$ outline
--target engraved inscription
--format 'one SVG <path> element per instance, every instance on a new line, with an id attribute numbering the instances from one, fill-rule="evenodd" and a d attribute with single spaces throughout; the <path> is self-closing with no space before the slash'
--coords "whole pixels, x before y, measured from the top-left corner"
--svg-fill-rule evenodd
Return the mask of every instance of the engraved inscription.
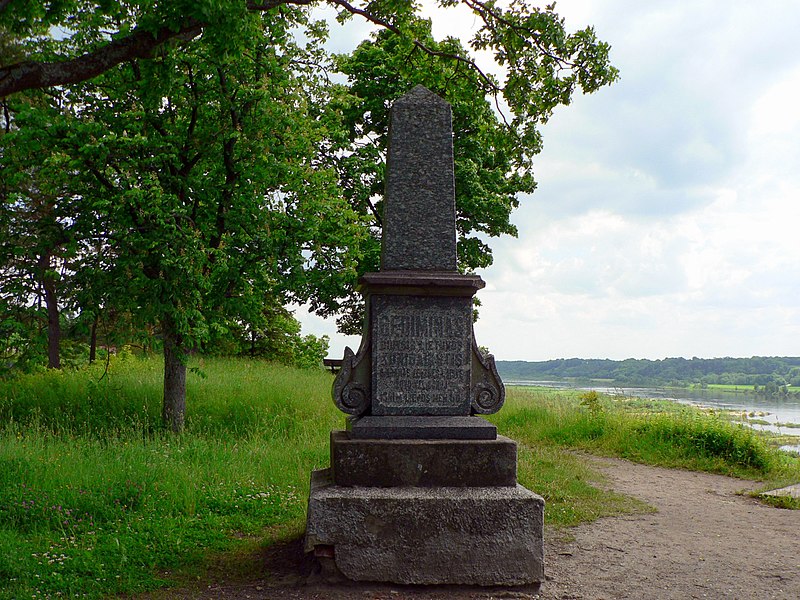
<path id="1" fill-rule="evenodd" d="M 374 388 L 374 410 L 379 414 L 468 414 L 469 408 L 471 310 L 469 302 L 459 298 L 419 298 L 375 297 L 373 364 Z"/>

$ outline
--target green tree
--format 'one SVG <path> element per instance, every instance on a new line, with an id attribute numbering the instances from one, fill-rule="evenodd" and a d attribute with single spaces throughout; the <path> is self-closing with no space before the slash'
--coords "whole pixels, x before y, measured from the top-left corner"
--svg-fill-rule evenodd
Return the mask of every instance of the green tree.
<path id="1" fill-rule="evenodd" d="M 507 71 L 503 83 L 480 71 L 468 55 L 431 48 L 417 34 L 419 3 L 394 0 L 349 1 L 343 0 L 174 0 L 165 3 L 148 0 L 0 0 L 0 28 L 9 44 L 0 46 L 0 99 L 18 91 L 81 83 L 128 61 L 151 58 L 158 48 L 172 41 L 203 38 L 223 52 L 237 50 L 247 28 L 247 13 L 269 13 L 271 18 L 291 21 L 294 7 L 328 5 L 336 8 L 342 21 L 356 15 L 404 38 L 420 51 L 462 64 L 480 73 L 488 92 L 503 95 L 527 134 L 537 135 L 531 126 L 556 105 L 568 103 L 576 86 L 590 93 L 616 78 L 616 71 L 608 62 L 609 45 L 598 41 L 591 27 L 568 35 L 553 3 L 542 9 L 519 0 L 504 9 L 493 0 L 436 0 L 441 8 L 468 7 L 479 25 L 470 43 L 471 50 L 488 50 Z M 53 44 L 53 31 L 67 38 L 65 43 Z"/>
<path id="2" fill-rule="evenodd" d="M 326 294 L 342 285 L 318 285 L 322 280 L 352 279 L 363 228 L 339 192 L 334 172 L 315 166 L 316 146 L 328 133 L 310 114 L 307 106 L 314 83 L 310 73 L 300 77 L 307 54 L 291 39 L 291 27 L 303 23 L 302 15 L 275 20 L 256 14 L 244 16 L 249 25 L 241 53 L 220 55 L 214 43 L 176 42 L 159 48 L 159 55 L 145 61 L 133 61 L 70 90 L 77 112 L 58 142 L 59 152 L 71 157 L 72 187 L 81 199 L 79 210 L 95 227 L 87 236 L 102 252 L 84 252 L 79 259 L 84 281 L 116 309 L 134 312 L 142 323 L 157 322 L 163 338 L 165 363 L 163 420 L 175 431 L 182 429 L 185 413 L 186 352 L 239 322 L 257 323 L 262 319 L 265 296 L 278 302 L 314 300 L 321 305 L 335 305 L 336 298 Z M 18 118 L 23 119 L 36 108 L 22 108 Z"/>
<path id="3" fill-rule="evenodd" d="M 287 309 L 273 300 L 264 306 L 262 318 L 258 322 L 240 323 L 231 327 L 231 335 L 226 335 L 224 339 L 212 340 L 214 351 L 221 351 L 225 354 L 239 354 L 254 357 L 262 357 L 303 368 L 319 367 L 327 354 L 329 340 L 327 336 L 318 337 L 311 335 L 302 336 L 300 324 Z"/>
<path id="4" fill-rule="evenodd" d="M 373 265 L 380 224 L 380 167 L 349 160 L 367 128 L 378 136 L 362 160 L 378 159 L 385 148 L 383 123 L 366 108 L 374 93 L 383 111 L 406 83 L 422 81 L 455 103 L 462 140 L 458 142 L 460 260 L 465 270 L 489 263 L 490 251 L 476 234 L 514 233 L 508 215 L 516 204 L 514 192 L 533 189 L 529 157 L 541 147 L 537 126 L 578 89 L 591 92 L 617 77 L 608 60 L 608 46 L 596 39 L 591 28 L 568 35 L 553 6 L 540 9 L 520 1 L 503 10 L 493 2 L 439 0 L 440 7 L 468 6 L 481 24 L 466 50 L 456 40 L 434 41 L 416 3 L 381 0 L 366 2 L 291 0 L 178 0 L 170 1 L 0 0 L 0 28 L 7 43 L 0 46 L 0 99 L 13 120 L 35 122 L 35 106 L 22 101 L 34 97 L 67 109 L 68 126 L 54 144 L 54 153 L 68 157 L 69 194 L 78 199 L 85 245 L 72 260 L 81 307 L 94 316 L 105 307 L 159 326 L 164 340 L 165 368 L 164 420 L 179 431 L 184 419 L 186 352 L 234 328 L 263 319 L 265 296 L 279 302 L 310 302 L 312 309 L 328 315 L 340 310 L 358 274 Z M 343 20 L 357 15 L 379 25 L 385 32 L 340 65 L 350 71 L 354 92 L 324 84 L 329 65 L 319 46 L 325 27 L 308 22 L 306 5 L 333 4 Z M 387 95 L 354 72 L 362 64 L 376 77 L 382 51 L 400 78 Z M 502 81 L 478 69 L 468 52 L 488 49 L 506 72 Z M 500 125 L 485 99 L 507 105 L 507 122 Z M 402 59 L 413 55 L 414 68 L 403 68 Z M 338 181 L 351 196 L 352 206 L 343 199 Z M 299 27 L 308 43 L 292 38 Z"/>
<path id="5" fill-rule="evenodd" d="M 26 103 L 26 110 L 19 112 L 13 122 L 9 119 L 0 137 L 0 200 L 0 284 L 0 297 L 7 308 L 0 319 L 7 330 L 26 330 L 28 339 L 39 337 L 38 331 L 43 331 L 47 341 L 47 358 L 49 368 L 59 368 L 61 364 L 60 349 L 62 334 L 62 308 L 71 303 L 73 290 L 69 286 L 69 274 L 74 266 L 70 263 L 79 251 L 80 237 L 78 233 L 80 219 L 75 217 L 77 197 L 70 187 L 70 174 L 66 166 L 69 159 L 53 148 L 65 129 L 65 116 L 61 108 L 40 100 L 34 103 Z M 17 352 L 23 363 L 30 351 Z"/>
<path id="6" fill-rule="evenodd" d="M 400 96 L 417 84 L 422 84 L 450 102 L 453 113 L 454 145 L 459 268 L 465 272 L 492 264 L 491 249 L 477 234 L 493 237 L 503 234 L 516 235 L 516 228 L 510 221 L 511 211 L 518 206 L 517 193 L 533 191 L 532 158 L 541 148 L 539 134 L 525 136 L 519 128 L 503 121 L 487 99 L 484 75 L 458 61 L 442 60 L 440 56 L 461 56 L 467 54 L 460 41 L 451 37 L 439 42 L 432 37 L 430 20 L 415 19 L 410 25 L 416 34 L 413 42 L 384 29 L 359 45 L 352 54 L 337 57 L 337 68 L 348 77 L 348 83 L 328 106 L 341 115 L 347 136 L 327 151 L 327 156 L 339 173 L 342 186 L 355 209 L 374 222 L 372 241 L 365 255 L 361 271 L 378 270 L 381 222 L 390 106 Z M 359 301 L 350 298 L 347 311 L 339 320 L 341 329 L 353 333 L 359 330 L 362 307 Z M 420 42 L 431 52 L 424 52 L 417 46 Z"/>

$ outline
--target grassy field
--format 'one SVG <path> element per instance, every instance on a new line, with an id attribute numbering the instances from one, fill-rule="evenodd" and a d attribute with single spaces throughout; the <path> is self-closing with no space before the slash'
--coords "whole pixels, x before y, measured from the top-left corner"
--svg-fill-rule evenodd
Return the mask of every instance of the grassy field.
<path id="1" fill-rule="evenodd" d="M 265 537 L 266 528 L 294 530 L 303 522 L 310 469 L 326 466 L 328 431 L 343 424 L 343 418 L 326 398 L 331 376 L 323 371 L 305 371 L 251 361 L 215 360 L 196 365 L 206 377 L 193 373 L 188 383 L 189 413 L 186 434 L 177 437 L 163 433 L 159 427 L 161 362 L 130 357 L 112 362 L 110 373 L 103 378 L 101 367 L 88 372 L 41 373 L 0 384 L 0 594 L 0 598 L 55 597 L 56 593 L 94 596 L 147 589 L 160 585 L 159 571 L 201 566 L 207 557 Z"/>
<path id="2" fill-rule="evenodd" d="M 752 385 L 719 384 L 707 384 L 706 388 L 710 390 L 715 390 L 731 392 L 744 393 L 754 393 L 754 386 Z M 699 383 L 698 385 L 693 387 L 699 387 Z"/>
<path id="3" fill-rule="evenodd" d="M 107 374 L 101 365 L 85 371 L 44 372 L 0 382 L 0 598 L 93 597 L 146 590 L 204 575 L 207 565 L 303 531 L 310 470 L 328 465 L 328 431 L 344 426 L 344 417 L 330 401 L 331 374 L 321 370 L 300 370 L 263 362 L 234 359 L 196 360 L 189 377 L 187 430 L 180 437 L 167 434 L 160 428 L 161 362 L 127 355 L 113 359 Z M 519 481 L 545 497 L 547 526 L 559 528 L 615 513 L 645 509 L 636 501 L 595 488 L 598 478 L 570 448 L 623 456 L 636 460 L 788 482 L 800 474 L 797 463 L 771 450 L 757 434 L 695 411 L 672 412 L 642 403 L 623 406 L 609 399 L 510 388 L 506 408 L 493 418 L 502 432 L 520 441 Z M 241 569 L 257 569 L 257 565 L 238 560 Z"/>

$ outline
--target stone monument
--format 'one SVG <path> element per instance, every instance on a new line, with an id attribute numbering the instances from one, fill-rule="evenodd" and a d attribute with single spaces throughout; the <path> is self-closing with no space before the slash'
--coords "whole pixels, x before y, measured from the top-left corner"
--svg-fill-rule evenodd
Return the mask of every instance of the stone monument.
<path id="1" fill-rule="evenodd" d="M 479 416 L 500 410 L 505 392 L 491 356 L 480 353 L 472 330 L 472 298 L 485 284 L 479 276 L 458 274 L 456 260 L 455 195 L 450 105 L 420 85 L 393 103 L 391 114 L 380 272 L 366 274 L 359 282 L 366 304 L 364 332 L 358 354 L 346 348 L 342 368 L 333 385 L 334 403 L 349 416 L 347 430 L 331 432 L 331 468 L 312 473 L 305 546 L 307 552 L 333 559 L 338 570 L 350 580 L 412 584 L 537 585 L 543 580 L 543 499 L 516 483 L 516 442 L 497 434 L 495 426 Z"/>

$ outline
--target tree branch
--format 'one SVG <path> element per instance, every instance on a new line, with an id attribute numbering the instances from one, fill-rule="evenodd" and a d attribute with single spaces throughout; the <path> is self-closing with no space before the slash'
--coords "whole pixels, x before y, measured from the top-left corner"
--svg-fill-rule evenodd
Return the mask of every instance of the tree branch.
<path id="1" fill-rule="evenodd" d="M 428 47 L 417 39 L 413 39 L 412 42 L 414 46 L 427 54 L 431 56 L 453 60 L 464 64 L 476 72 L 493 93 L 497 93 L 501 90 L 489 76 L 472 60 L 456 54 L 439 51 L 434 50 Z M 404 33 L 399 27 L 371 13 L 364 9 L 357 8 L 345 0 L 329 0 L 330 3 L 339 6 L 352 14 L 360 16 L 367 20 L 396 34 L 402 36 Z"/>
<path id="2" fill-rule="evenodd" d="M 476 14 L 480 16 L 487 28 L 496 33 L 497 29 L 489 20 L 493 20 L 503 25 L 512 31 L 522 39 L 531 41 L 542 54 L 547 56 L 552 59 L 560 65 L 564 65 L 569 68 L 575 68 L 575 64 L 558 56 L 549 50 L 545 45 L 541 43 L 541 37 L 539 33 L 532 29 L 511 21 L 504 17 L 503 14 L 480 0 L 460 0 Z"/>
<path id="3" fill-rule="evenodd" d="M 91 165 L 86 165 L 89 171 L 101 185 L 112 192 L 116 192 L 117 188 L 100 170 L 95 167 Z"/>
<path id="4" fill-rule="evenodd" d="M 140 28 L 134 29 L 129 35 L 112 40 L 106 45 L 71 59 L 54 62 L 43 62 L 27 61 L 0 67 L 0 98 L 25 90 L 78 83 L 97 76 L 121 63 L 139 58 L 148 58 L 157 47 L 172 39 L 190 39 L 199 35 L 208 24 L 188 16 L 177 30 L 164 26 L 154 33 Z M 435 51 L 416 39 L 411 39 L 414 46 L 432 56 L 453 60 L 464 64 L 478 74 L 489 90 L 496 94 L 500 91 L 499 86 L 470 59 L 456 54 Z M 352 4 L 347 0 L 325 0 L 329 3 L 399 35 L 406 33 L 401 28 L 387 20 Z M 270 0 L 262 1 L 248 0 L 246 7 L 250 12 L 264 12 L 284 5 L 309 6 L 313 0 Z M 484 21 L 489 17 L 502 22 L 503 18 L 480 0 L 461 0 L 475 11 L 483 11 Z M 11 0 L 0 0 L 0 10 L 4 10 Z M 524 29 L 517 25 L 503 22 L 517 29 Z M 546 49 L 539 47 L 544 53 L 548 53 Z"/>
<path id="5" fill-rule="evenodd" d="M 172 38 L 189 36 L 194 37 L 202 31 L 203 23 L 190 18 L 176 31 L 166 26 L 154 33 L 137 28 L 129 35 L 112 41 L 102 47 L 69 60 L 57 62 L 40 63 L 28 61 L 0 68 L 0 99 L 12 93 L 28 89 L 39 88 L 76 83 L 95 77 L 123 62 L 138 58 L 148 58 L 155 48 Z"/>
<path id="6" fill-rule="evenodd" d="M 55 62 L 42 62 L 28 61 L 0 67 L 0 99 L 20 91 L 77 83 L 93 78 L 121 63 L 137 58 L 148 58 L 158 46 L 171 39 L 190 39 L 199 35 L 208 23 L 189 17 L 177 30 L 165 26 L 154 33 L 136 28 L 129 35 L 113 40 L 104 46 L 71 59 Z M 261 12 L 270 10 L 283 5 L 309 5 L 313 0 L 268 0 L 260 2 L 249 0 L 246 6 L 250 12 Z M 12 0 L 0 0 L 1 13 Z"/>

